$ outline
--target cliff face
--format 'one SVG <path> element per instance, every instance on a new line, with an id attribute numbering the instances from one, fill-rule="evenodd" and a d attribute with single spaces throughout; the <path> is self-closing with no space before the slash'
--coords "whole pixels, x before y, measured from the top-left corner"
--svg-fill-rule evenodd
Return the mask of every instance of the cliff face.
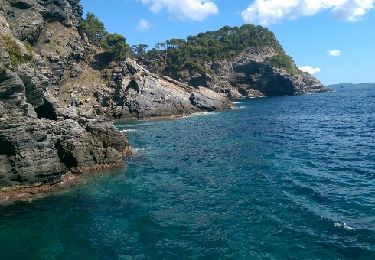
<path id="1" fill-rule="evenodd" d="M 100 103 L 100 107 L 104 110 L 111 116 L 119 118 L 129 117 L 142 118 L 177 115 L 181 115 L 194 112 L 219 110 L 231 108 L 231 102 L 221 95 L 211 90 L 200 87 L 193 87 L 179 82 L 167 77 L 161 77 L 149 72 L 132 60 L 128 59 L 126 61 L 107 68 L 104 74 L 104 78 L 110 83 L 106 84 L 111 88 L 106 88 L 96 91 L 94 94 Z"/>
<path id="2" fill-rule="evenodd" d="M 151 73 L 130 59 L 103 67 L 98 66 L 97 59 L 101 51 L 89 44 L 85 36 L 80 33 L 78 27 L 81 21 L 82 8 L 78 0 L 0 0 L 0 187 L 41 184 L 58 182 L 63 174 L 70 171 L 77 173 L 123 164 L 123 157 L 129 149 L 126 137 L 117 130 L 109 120 L 174 115 L 228 108 L 232 105 L 225 97 L 210 90 L 190 86 L 175 81 L 167 77 L 161 77 Z"/>
<path id="3" fill-rule="evenodd" d="M 227 93 L 229 97 L 236 98 L 244 98 L 262 96 L 271 96 L 298 95 L 308 93 L 325 91 L 325 87 L 315 78 L 309 74 L 298 70 L 293 63 L 293 72 L 289 72 L 283 68 L 277 67 L 269 63 L 268 60 L 273 58 L 276 54 L 272 48 L 266 48 L 262 49 L 249 49 L 244 51 L 232 58 L 212 63 L 205 65 L 212 71 L 212 75 L 204 76 L 203 84 L 220 92 Z M 195 79 L 190 79 L 194 84 Z M 203 77 L 198 75 L 198 79 Z"/>
<path id="4" fill-rule="evenodd" d="M 327 90 L 316 78 L 299 70 L 290 57 L 284 51 L 272 32 L 260 26 L 244 25 L 240 27 L 224 27 L 217 31 L 202 33 L 196 36 L 191 36 L 186 40 L 173 39 L 162 45 L 167 46 L 165 50 L 153 50 L 138 60 L 151 71 L 163 75 L 167 75 L 193 86 L 203 86 L 220 93 L 224 93 L 231 98 L 241 98 L 263 96 L 297 95 L 312 92 L 319 92 Z M 179 64 L 178 68 L 175 64 Z"/>
<path id="5" fill-rule="evenodd" d="M 83 116 L 76 118 L 70 118 L 67 108 L 58 103 L 58 92 L 60 84 L 65 80 L 78 72 L 85 55 L 85 45 L 75 28 L 79 21 L 82 10 L 77 1 L 41 1 L 25 0 L 23 1 L 2 1 L 0 16 L 0 139 L 0 187 L 19 185 L 25 185 L 58 181 L 63 174 L 71 170 L 79 172 L 83 168 L 93 168 L 99 165 L 122 165 L 123 157 L 128 145 L 125 137 L 118 132 L 113 125 L 97 119 Z M 70 37 L 58 37 L 66 33 Z"/>

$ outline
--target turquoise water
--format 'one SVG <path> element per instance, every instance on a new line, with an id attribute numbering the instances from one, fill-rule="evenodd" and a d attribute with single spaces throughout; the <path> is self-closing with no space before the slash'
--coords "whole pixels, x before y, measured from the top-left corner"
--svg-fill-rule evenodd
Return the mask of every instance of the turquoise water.
<path id="1" fill-rule="evenodd" d="M 131 142 L 137 149 L 137 154 L 129 160 L 127 168 L 121 171 L 103 174 L 89 180 L 87 184 L 53 196 L 30 203 L 22 203 L 0 208 L 0 259 L 78 259 L 257 259 L 375 259 L 375 88 L 344 88 L 332 93 L 291 97 L 268 98 L 242 101 L 235 110 L 185 118 L 173 121 L 149 121 L 119 125 L 119 129 L 127 131 Z"/>

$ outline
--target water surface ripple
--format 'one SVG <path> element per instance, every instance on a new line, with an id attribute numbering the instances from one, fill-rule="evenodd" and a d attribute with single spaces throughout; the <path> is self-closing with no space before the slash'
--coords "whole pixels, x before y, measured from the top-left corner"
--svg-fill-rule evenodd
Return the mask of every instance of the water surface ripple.
<path id="1" fill-rule="evenodd" d="M 88 181 L 86 185 L 31 203 L 22 203 L 0 208 L 0 252 L 4 259 L 40 258 L 75 259 L 244 259 L 260 258 L 281 259 L 375 259 L 375 88 L 344 88 L 332 93 L 291 97 L 267 98 L 244 101 L 237 104 L 238 108 L 232 111 L 189 117 L 173 121 L 150 121 L 122 124 L 118 127 L 129 135 L 130 141 L 137 150 L 137 154 L 128 160 L 128 167 L 121 171 L 101 175 Z"/>

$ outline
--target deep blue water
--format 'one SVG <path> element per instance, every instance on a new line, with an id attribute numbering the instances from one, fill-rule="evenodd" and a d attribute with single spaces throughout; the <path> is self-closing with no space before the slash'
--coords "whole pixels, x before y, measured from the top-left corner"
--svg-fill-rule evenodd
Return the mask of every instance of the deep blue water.
<path id="1" fill-rule="evenodd" d="M 138 152 L 128 162 L 127 168 L 122 171 L 99 175 L 89 180 L 87 184 L 47 198 L 29 203 L 22 203 L 0 208 L 0 259 L 46 258 L 51 259 L 254 259 L 375 259 L 375 88 L 357 88 L 338 89 L 335 93 L 287 97 L 255 99 L 238 103 L 236 110 L 189 117 L 172 121 L 150 121 L 122 124 L 118 128 L 127 131 L 131 142 Z"/>

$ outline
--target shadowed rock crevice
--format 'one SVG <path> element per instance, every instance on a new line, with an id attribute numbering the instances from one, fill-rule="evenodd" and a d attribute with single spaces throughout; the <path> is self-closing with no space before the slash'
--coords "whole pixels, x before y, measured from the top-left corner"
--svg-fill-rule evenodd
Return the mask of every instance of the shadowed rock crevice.
<path id="1" fill-rule="evenodd" d="M 61 21 L 65 20 L 65 17 L 59 13 L 57 12 L 45 12 L 43 13 L 42 14 L 42 15 L 45 21 L 52 22 L 57 21 Z"/>
<path id="2" fill-rule="evenodd" d="M 1 84 L 10 79 L 10 76 L 4 71 L 0 71 L 0 84 Z"/>
<path id="3" fill-rule="evenodd" d="M 44 100 L 44 104 L 35 108 L 35 112 L 36 112 L 39 119 L 45 118 L 43 119 L 45 119 L 57 121 L 57 115 L 54 107 L 50 102 L 45 99 Z"/>
<path id="4" fill-rule="evenodd" d="M 12 156 L 16 155 L 16 149 L 12 143 L 8 140 L 7 140 L 3 137 L 0 136 L 0 155 Z"/>
<path id="5" fill-rule="evenodd" d="M 100 53 L 95 55 L 94 60 L 91 65 L 92 65 L 93 68 L 98 70 L 102 70 L 106 68 L 107 68 L 111 61 L 111 57 L 106 53 Z"/>
<path id="6" fill-rule="evenodd" d="M 56 150 L 57 148 L 57 153 L 61 163 L 63 163 L 69 170 L 78 166 L 78 163 L 73 153 L 67 148 L 69 148 L 68 146 L 63 144 L 60 140 L 58 140 L 55 145 Z"/>
<path id="7" fill-rule="evenodd" d="M 17 0 L 13 0 L 15 1 L 11 1 L 10 3 L 12 7 L 20 9 L 28 9 L 32 7 L 32 3 L 31 5 L 28 1 Z"/>
<path id="8" fill-rule="evenodd" d="M 21 175 L 16 175 L 12 177 L 11 176 L 10 181 L 16 182 L 21 184 L 24 183 L 24 182 Z"/>
<path id="9" fill-rule="evenodd" d="M 134 80 L 131 80 L 129 84 L 126 88 L 126 91 L 129 91 L 131 89 L 135 90 L 138 94 L 140 92 L 140 88 L 137 82 L 135 81 L 137 80 L 132 79 Z"/>

